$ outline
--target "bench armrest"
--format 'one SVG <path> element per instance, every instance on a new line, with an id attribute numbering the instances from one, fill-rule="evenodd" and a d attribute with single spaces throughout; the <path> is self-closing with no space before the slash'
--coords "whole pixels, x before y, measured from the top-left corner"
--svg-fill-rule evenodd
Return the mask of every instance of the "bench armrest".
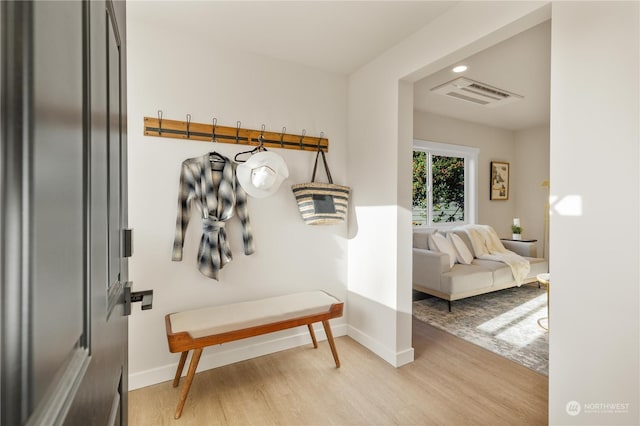
<path id="1" fill-rule="evenodd" d="M 521 256 L 526 257 L 537 258 L 537 242 L 530 242 L 507 240 L 500 240 L 506 249 L 512 251 Z"/>
<path id="2" fill-rule="evenodd" d="M 425 287 L 440 290 L 440 283 L 441 275 L 451 270 L 449 262 L 449 255 L 445 253 L 441 253 L 429 250 L 413 248 L 413 283 Z"/>

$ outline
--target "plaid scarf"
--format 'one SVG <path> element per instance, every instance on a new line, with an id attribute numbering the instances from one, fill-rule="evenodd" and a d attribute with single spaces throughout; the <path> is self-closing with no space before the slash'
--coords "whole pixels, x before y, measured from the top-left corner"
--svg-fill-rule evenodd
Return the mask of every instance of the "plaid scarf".
<path id="1" fill-rule="evenodd" d="M 189 222 L 191 206 L 194 202 L 202 214 L 203 224 L 203 232 L 198 251 L 198 269 L 206 276 L 217 280 L 219 270 L 223 268 L 225 264 L 232 260 L 232 254 L 227 239 L 225 227 L 226 223 L 233 215 L 235 209 L 241 222 L 243 235 L 244 252 L 247 256 L 254 252 L 253 240 L 248 213 L 247 195 L 238 182 L 235 173 L 235 166 L 227 157 L 219 156 L 225 162 L 221 171 L 212 171 L 212 153 L 199 157 L 187 159 L 182 163 L 180 177 L 178 208 L 172 261 L 182 261 L 185 232 Z"/>

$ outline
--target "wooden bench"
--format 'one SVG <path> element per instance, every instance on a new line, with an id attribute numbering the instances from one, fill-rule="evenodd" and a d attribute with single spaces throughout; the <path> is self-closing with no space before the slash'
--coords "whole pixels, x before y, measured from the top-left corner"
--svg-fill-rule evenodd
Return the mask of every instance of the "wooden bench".
<path id="1" fill-rule="evenodd" d="M 174 388 L 178 386 L 189 351 L 194 350 L 175 414 L 176 420 L 180 417 L 194 377 L 204 347 L 210 346 L 300 326 L 307 325 L 314 348 L 318 347 L 312 323 L 322 322 L 333 356 L 336 366 L 341 367 L 329 322 L 330 319 L 342 316 L 344 303 L 322 291 L 310 291 L 263 299 L 204 308 L 165 315 L 166 331 L 170 353 L 182 352 L 173 383 Z"/>

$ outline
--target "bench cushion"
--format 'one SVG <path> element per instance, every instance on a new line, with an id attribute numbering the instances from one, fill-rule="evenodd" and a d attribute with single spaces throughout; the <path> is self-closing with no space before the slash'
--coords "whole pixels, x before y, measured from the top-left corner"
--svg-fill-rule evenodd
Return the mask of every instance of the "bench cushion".
<path id="1" fill-rule="evenodd" d="M 328 312 L 333 304 L 341 303 L 338 299 L 322 291 L 308 291 L 263 299 L 210 307 L 175 313 L 170 315 L 172 333 L 187 332 L 194 339 L 278 322 Z"/>

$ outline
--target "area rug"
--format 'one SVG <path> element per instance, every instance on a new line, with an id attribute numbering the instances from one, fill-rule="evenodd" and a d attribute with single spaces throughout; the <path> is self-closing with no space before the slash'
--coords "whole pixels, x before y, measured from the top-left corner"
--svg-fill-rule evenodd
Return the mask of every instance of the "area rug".
<path id="1" fill-rule="evenodd" d="M 547 293 L 545 288 L 540 289 L 533 285 L 525 285 L 452 302 L 452 313 L 448 312 L 447 301 L 434 297 L 413 301 L 413 317 L 516 362 L 540 373 L 548 376 L 548 333 L 538 324 L 538 320 L 547 317 Z M 547 326 L 547 320 L 543 319 L 540 324 Z"/>

